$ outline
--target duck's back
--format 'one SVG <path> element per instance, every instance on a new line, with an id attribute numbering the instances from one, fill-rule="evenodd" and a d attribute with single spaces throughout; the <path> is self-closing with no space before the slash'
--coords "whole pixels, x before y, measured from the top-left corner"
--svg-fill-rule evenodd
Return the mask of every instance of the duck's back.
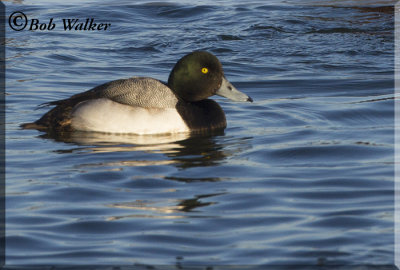
<path id="1" fill-rule="evenodd" d="M 90 90 L 94 92 L 98 98 L 107 98 L 116 102 L 134 107 L 149 108 L 174 108 L 179 100 L 168 86 L 156 79 L 145 77 L 133 77 L 128 79 L 123 79 L 114 81 L 101 85 Z"/>

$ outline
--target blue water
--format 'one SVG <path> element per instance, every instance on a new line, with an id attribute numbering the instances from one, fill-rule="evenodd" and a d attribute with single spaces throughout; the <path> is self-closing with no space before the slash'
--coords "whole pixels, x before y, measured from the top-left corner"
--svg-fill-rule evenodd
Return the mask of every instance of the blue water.
<path id="1" fill-rule="evenodd" d="M 394 265 L 394 259 L 394 19 L 392 1 L 200 1 L 157 2 L 105 1 L 61 2 L 63 1 L 7 1 L 7 16 L 15 11 L 23 11 L 27 16 L 45 23 L 53 17 L 57 27 L 50 31 L 13 31 L 7 25 L 6 48 L 6 97 L 7 105 L 6 128 L 6 265 L 146 265 L 157 269 L 157 265 L 191 266 L 248 265 L 302 265 L 306 266 L 347 265 Z M 221 133 L 190 136 L 183 134 L 155 136 L 112 135 L 91 133 L 75 133 L 68 137 L 52 137 L 34 130 L 20 130 L 19 124 L 37 120 L 47 110 L 36 106 L 42 103 L 65 98 L 111 80 L 133 76 L 151 76 L 165 81 L 178 58 L 193 50 L 207 50 L 217 55 L 223 64 L 226 76 L 236 87 L 253 98 L 255 103 L 237 103 L 218 97 L 214 98 L 226 111 L 228 127 Z M 100 23 L 112 23 L 108 31 L 63 31 L 62 18 L 93 18 Z"/>

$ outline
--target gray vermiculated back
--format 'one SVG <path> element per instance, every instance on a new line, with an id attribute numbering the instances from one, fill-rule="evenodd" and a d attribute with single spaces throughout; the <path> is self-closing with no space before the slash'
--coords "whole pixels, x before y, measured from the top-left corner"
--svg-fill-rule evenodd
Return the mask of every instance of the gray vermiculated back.
<path id="1" fill-rule="evenodd" d="M 158 80 L 152 78 L 142 77 L 132 77 L 132 78 L 117 80 L 106 84 L 97 89 L 93 89 L 102 97 L 106 97 L 114 101 L 131 106 L 137 106 L 147 108 L 174 108 L 178 100 L 177 98 L 170 88 Z"/>

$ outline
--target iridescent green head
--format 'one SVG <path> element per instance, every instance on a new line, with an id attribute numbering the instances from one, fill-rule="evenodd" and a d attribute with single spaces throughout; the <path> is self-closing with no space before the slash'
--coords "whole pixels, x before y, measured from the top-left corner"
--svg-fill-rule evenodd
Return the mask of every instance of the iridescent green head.
<path id="1" fill-rule="evenodd" d="M 252 99 L 243 93 L 240 92 L 225 78 L 222 65 L 216 56 L 206 51 L 195 51 L 185 56 L 178 61 L 172 70 L 168 80 L 168 85 L 174 92 L 177 96 L 188 102 L 200 101 L 216 94 L 238 101 L 252 101 Z"/>

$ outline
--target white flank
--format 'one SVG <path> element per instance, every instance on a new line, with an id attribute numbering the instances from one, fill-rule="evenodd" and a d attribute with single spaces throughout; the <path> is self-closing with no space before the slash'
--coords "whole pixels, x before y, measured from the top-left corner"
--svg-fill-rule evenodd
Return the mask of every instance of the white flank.
<path id="1" fill-rule="evenodd" d="M 75 130 L 114 133 L 149 134 L 169 133 L 186 132 L 190 131 L 182 118 L 174 108 L 149 108 L 133 107 L 115 102 L 105 98 L 98 99 L 82 102 L 75 107 L 72 113 L 72 126 Z"/>

